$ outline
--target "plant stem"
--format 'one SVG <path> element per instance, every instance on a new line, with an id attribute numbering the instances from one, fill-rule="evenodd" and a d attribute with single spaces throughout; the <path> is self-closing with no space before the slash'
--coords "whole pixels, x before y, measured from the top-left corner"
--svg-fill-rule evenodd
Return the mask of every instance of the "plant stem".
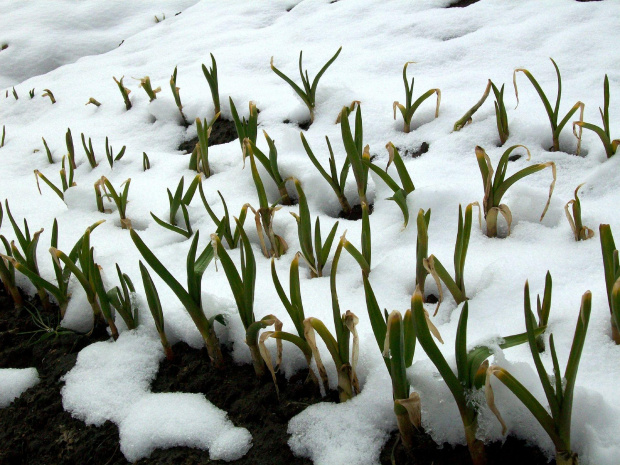
<path id="1" fill-rule="evenodd" d="M 250 351 L 252 362 L 256 376 L 260 379 L 266 374 L 265 368 L 265 363 L 260 353 L 259 348 L 257 344 L 248 344 Z"/>
<path id="2" fill-rule="evenodd" d="M 205 342 L 207 351 L 212 364 L 215 368 L 219 369 L 223 368 L 223 358 L 221 350 L 217 336 L 212 326 L 200 331 L 203 338 Z"/>
<path id="3" fill-rule="evenodd" d="M 478 426 L 475 412 L 473 420 L 466 418 L 472 414 L 462 413 L 462 418 L 465 430 L 466 440 L 472 461 L 474 465 L 486 465 L 487 461 L 484 444 L 483 442 L 476 438 L 476 434 Z"/>
<path id="4" fill-rule="evenodd" d="M 617 345 L 620 345 L 620 331 L 615 321 L 613 315 L 610 320 L 612 332 L 612 338 Z"/>

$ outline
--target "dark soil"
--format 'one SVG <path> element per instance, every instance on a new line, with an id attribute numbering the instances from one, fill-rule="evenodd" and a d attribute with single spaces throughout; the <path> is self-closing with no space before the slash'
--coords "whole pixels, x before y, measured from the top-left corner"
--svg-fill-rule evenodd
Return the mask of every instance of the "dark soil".
<path id="1" fill-rule="evenodd" d="M 360 204 L 352 206 L 350 214 L 345 214 L 345 212 L 341 210 L 338 215 L 338 218 L 352 221 L 356 221 L 362 219 L 362 209 Z M 369 204 L 369 214 L 373 214 L 372 213 L 374 209 L 374 204 Z"/>
<path id="2" fill-rule="evenodd" d="M 212 129 L 209 139 L 209 146 L 224 144 L 238 139 L 238 137 L 235 125 L 233 121 L 226 120 L 218 118 L 214 123 Z M 179 145 L 178 150 L 184 151 L 186 153 L 192 153 L 198 141 L 197 137 L 183 142 Z"/>
<path id="3" fill-rule="evenodd" d="M 427 142 L 423 142 L 419 147 L 414 149 L 404 148 L 398 148 L 399 154 L 404 158 L 416 158 L 428 152 L 430 146 Z"/>
<path id="4" fill-rule="evenodd" d="M 285 124 L 294 124 L 298 126 L 301 130 L 307 131 L 311 125 L 312 124 L 310 120 L 305 121 L 301 122 L 297 122 L 291 121 L 287 119 L 282 122 Z"/>
<path id="5" fill-rule="evenodd" d="M 60 392 L 62 385 L 60 378 L 74 366 L 79 351 L 91 343 L 109 339 L 104 327 L 98 327 L 91 336 L 65 332 L 39 341 L 42 334 L 23 334 L 38 329 L 26 309 L 16 310 L 0 285 L 0 368 L 20 368 L 37 367 L 41 381 L 0 412 L 0 465 L 18 465 L 128 464 L 119 448 L 118 428 L 109 421 L 100 427 L 87 426 L 63 410 Z M 155 450 L 150 457 L 137 461 L 137 465 L 160 464 L 189 464 L 274 465 L 312 465 L 310 460 L 293 456 L 287 444 L 288 438 L 287 429 L 289 420 L 310 405 L 322 401 L 337 402 L 337 394 L 332 392 L 323 400 L 314 385 L 306 382 L 307 371 L 300 372 L 287 381 L 278 375 L 279 400 L 271 379 L 257 380 L 251 365 L 235 365 L 225 351 L 226 370 L 219 371 L 212 368 L 205 350 L 194 350 L 182 342 L 173 347 L 175 356 L 173 361 L 164 360 L 152 387 L 153 392 L 181 392 L 202 393 L 216 406 L 227 411 L 232 422 L 249 430 L 253 438 L 253 446 L 243 458 L 233 462 L 210 461 L 208 451 L 181 447 Z M 393 452 L 398 465 L 470 465 L 467 448 L 446 446 L 440 450 L 428 435 L 421 434 L 415 456 L 408 456 L 400 443 L 394 448 L 398 436 L 395 432 L 381 453 L 381 464 L 390 464 Z M 523 442 L 509 438 L 504 445 L 493 444 L 488 447 L 489 465 L 546 464 L 545 458 L 537 449 L 526 446 Z M 28 301 L 29 308 L 37 308 L 37 302 Z M 54 317 L 50 316 L 50 326 L 55 327 Z"/>
<path id="6" fill-rule="evenodd" d="M 23 368 L 34 367 L 38 370 L 40 382 L 7 407 L 0 410 L 0 465 L 25 464 L 88 464 L 127 463 L 119 450 L 117 426 L 107 421 L 102 427 L 88 427 L 81 421 L 76 420 L 63 410 L 60 393 L 62 384 L 58 379 L 74 366 L 79 351 L 91 343 L 107 339 L 107 334 L 102 328 L 90 336 L 71 333 L 37 342 L 42 333 L 33 335 L 19 333 L 39 330 L 33 323 L 31 316 L 26 309 L 16 310 L 0 285 L 0 364 L 0 368 Z M 33 301 L 26 304 L 36 306 Z"/>
<path id="7" fill-rule="evenodd" d="M 467 446 L 459 446 L 453 447 L 447 443 L 440 450 L 429 435 L 422 433 L 416 438 L 415 454 L 409 456 L 399 439 L 398 433 L 394 433 L 383 449 L 380 458 L 381 465 L 472 465 Z M 523 441 L 509 436 L 504 443 L 493 443 L 485 446 L 489 465 L 555 465 L 555 459 L 548 463 L 545 455 L 537 448 L 529 446 Z M 395 459 L 392 463 L 392 454 Z"/>
<path id="8" fill-rule="evenodd" d="M 479 1 L 480 0 L 461 0 L 457 2 L 449 5 L 448 8 L 461 8 L 466 7 L 475 3 Z"/>

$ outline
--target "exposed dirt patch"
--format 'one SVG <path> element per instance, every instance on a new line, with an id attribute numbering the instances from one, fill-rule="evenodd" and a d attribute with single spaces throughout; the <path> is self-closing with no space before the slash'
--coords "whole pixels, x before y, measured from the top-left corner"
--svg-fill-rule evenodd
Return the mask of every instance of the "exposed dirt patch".
<path id="1" fill-rule="evenodd" d="M 287 119 L 282 122 L 285 124 L 294 124 L 298 126 L 301 130 L 307 131 L 311 125 L 312 124 L 310 120 L 302 122 L 297 122 L 291 121 Z"/>
<path id="2" fill-rule="evenodd" d="M 235 125 L 233 121 L 218 119 L 213 125 L 211 134 L 209 138 L 209 146 L 224 144 L 238 139 L 238 137 Z M 183 151 L 186 153 L 192 153 L 198 141 L 197 137 L 183 142 L 179 145 L 178 150 Z"/>
<path id="3" fill-rule="evenodd" d="M 107 333 L 101 328 L 90 336 L 71 333 L 37 342 L 41 333 L 34 335 L 20 333 L 38 330 L 26 309 L 14 310 L 12 302 L 1 288 L 0 295 L 0 368 L 25 368 L 34 367 L 38 370 L 40 382 L 7 407 L 0 410 L 0 463 L 4 465 L 23 464 L 86 464 L 127 463 L 118 447 L 118 432 L 116 426 L 109 422 L 100 427 L 88 427 L 81 421 L 73 419 L 62 407 L 60 392 L 62 385 L 59 378 L 74 366 L 79 351 L 90 343 L 108 339 Z M 31 301 L 27 305 L 38 305 Z"/>
<path id="4" fill-rule="evenodd" d="M 430 146 L 427 142 L 423 142 L 418 148 L 398 148 L 399 154 L 404 158 L 416 158 L 428 152 Z"/>
<path id="5" fill-rule="evenodd" d="M 447 8 L 463 8 L 478 2 L 480 0 L 461 0 L 448 6 Z"/>
<path id="6" fill-rule="evenodd" d="M 416 438 L 415 453 L 408 455 L 401 442 L 394 447 L 399 436 L 398 433 L 394 433 L 382 450 L 380 460 L 382 465 L 390 465 L 394 463 L 398 465 L 471 465 L 471 460 L 467 446 L 459 446 L 453 447 L 446 443 L 440 450 L 429 435 L 422 433 Z M 555 459 L 548 463 L 545 455 L 539 449 L 527 445 L 524 441 L 509 437 L 503 444 L 497 442 L 486 445 L 486 451 L 488 459 L 488 465 L 555 465 Z M 392 453 L 396 459 L 392 462 Z"/>
<path id="7" fill-rule="evenodd" d="M 362 209 L 360 204 L 354 205 L 351 209 L 351 213 L 347 215 L 341 210 L 338 215 L 338 218 L 354 221 L 360 220 L 362 217 Z M 374 204 L 369 204 L 369 214 L 373 214 L 372 213 L 374 209 Z"/>

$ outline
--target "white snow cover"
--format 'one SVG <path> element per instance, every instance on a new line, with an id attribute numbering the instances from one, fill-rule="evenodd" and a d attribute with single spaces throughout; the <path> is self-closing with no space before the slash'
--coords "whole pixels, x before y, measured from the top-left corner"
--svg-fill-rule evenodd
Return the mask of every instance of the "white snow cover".
<path id="1" fill-rule="evenodd" d="M 39 383 L 39 377 L 36 368 L 15 369 L 9 368 L 0 369 L 0 408 L 6 407 L 9 405 L 24 392 L 28 389 Z"/>
<path id="2" fill-rule="evenodd" d="M 583 3 L 572 0 L 482 0 L 464 9 L 445 9 L 450 0 L 311 0 L 163 2 L 122 2 L 124 13 L 95 1 L 4 3 L 3 4 L 0 70 L 0 123 L 6 127 L 5 147 L 0 148 L 0 199 L 7 198 L 16 220 L 27 217 L 31 230 L 46 228 L 40 239 L 39 263 L 43 276 L 54 277 L 46 250 L 54 217 L 60 225 L 59 249 L 69 250 L 88 225 L 100 219 L 107 219 L 90 237 L 107 286 L 116 285 L 115 262 L 131 277 L 143 296 L 138 264 L 141 257 L 115 213 L 97 212 L 92 184 L 103 174 L 116 186 L 131 177 L 127 214 L 145 242 L 180 281 L 185 281 L 185 258 L 190 242 L 154 224 L 149 213 L 168 215 L 167 188 L 174 189 L 183 175 L 187 184 L 195 174 L 188 170 L 188 156 L 177 150 L 179 143 L 196 135 L 195 124 L 184 130 L 168 84 L 172 71 L 178 66 L 177 84 L 188 120 L 213 117 L 213 104 L 200 64 L 210 64 L 209 52 L 217 58 L 223 117 L 230 118 L 229 95 L 245 117 L 249 99 L 259 106 L 259 125 L 276 141 L 281 175 L 299 177 L 309 200 L 312 217 L 319 215 L 325 236 L 339 208 L 335 197 L 307 157 L 294 122 L 307 119 L 307 109 L 293 91 L 269 69 L 269 60 L 295 80 L 299 50 L 312 77 L 341 45 L 343 51 L 319 83 L 315 123 L 304 134 L 319 159 L 327 167 L 326 134 L 330 138 L 339 167 L 345 157 L 336 115 L 354 99 L 362 102 L 365 140 L 379 165 L 385 166 L 387 141 L 409 151 L 428 141 L 429 153 L 405 161 L 417 189 L 407 199 L 413 221 L 403 230 L 402 216 L 382 181 L 372 176 L 368 192 L 375 209 L 371 217 L 373 257 L 371 281 L 381 308 L 406 310 L 415 285 L 416 212 L 432 208 L 428 249 L 451 270 L 459 204 L 481 201 L 484 193 L 473 147 L 484 146 L 495 166 L 506 147 L 522 143 L 531 149 L 531 162 L 523 157 L 508 166 L 508 175 L 532 163 L 555 161 L 558 178 L 547 216 L 539 222 L 552 174 L 547 169 L 513 185 L 502 200 L 513 210 L 512 234 L 506 239 L 488 239 L 477 227 L 473 230 L 464 274 L 470 306 L 468 346 L 523 331 L 523 284 L 528 278 L 533 299 L 542 292 L 547 269 L 554 281 L 549 331 L 553 332 L 561 367 L 566 364 L 582 294 L 589 289 L 593 295 L 593 310 L 575 391 L 572 446 L 585 465 L 612 465 L 618 461 L 620 420 L 614 401 L 620 379 L 619 348 L 612 342 L 597 225 L 608 222 L 620 241 L 619 155 L 608 160 L 597 135 L 584 130 L 581 158 L 574 155 L 577 143 L 568 124 L 561 136 L 561 152 L 552 153 L 549 121 L 537 93 L 522 73 L 517 74 L 520 104 L 517 108 L 511 81 L 514 68 L 529 68 L 554 103 L 556 78 L 549 56 L 554 58 L 562 73 L 562 116 L 578 100 L 586 103 L 584 119 L 599 125 L 605 73 L 610 77 L 612 138 L 619 136 L 620 67 L 615 62 L 620 4 L 614 0 Z M 391 386 L 369 323 L 358 264 L 344 253 L 337 272 L 341 310 L 351 309 L 359 317 L 361 389 L 377 393 L 377 400 L 335 407 L 352 419 L 368 419 L 368 426 L 355 429 L 373 461 L 394 424 L 390 402 Z M 455 403 L 420 347 L 408 376 L 422 398 L 423 424 L 437 442 L 465 443 Z M 220 189 L 233 215 L 248 201 L 257 207 L 257 194 L 237 141 L 209 149 L 213 176 L 202 181 L 208 202 L 221 215 Z M 155 334 L 145 334 L 87 348 L 79 369 L 67 375 L 67 396 L 71 382 L 85 386 L 93 371 L 86 366 L 128 341 L 145 351 L 149 369 L 113 380 L 117 390 L 147 395 L 161 355 Z M 250 361 L 225 273 L 211 264 L 203 279 L 203 300 L 208 317 L 224 312 L 231 324 L 216 329 L 222 340 L 231 344 L 237 361 Z M 338 435 L 318 442 L 312 420 L 326 408 L 316 404 L 291 423 L 293 450 L 318 462 L 345 456 L 350 448 Z M 550 442 L 529 413 L 499 383 L 493 382 L 497 404 L 512 433 L 549 450 Z M 434 120 L 434 103 L 425 102 L 414 116 L 412 133 L 404 135 L 400 118 L 392 120 L 392 101 L 404 101 L 402 66 L 407 60 L 415 83 L 414 98 L 431 88 L 442 89 L 440 116 Z M 275 313 L 290 331 L 295 331 L 271 284 L 270 261 L 262 258 L 251 218 L 245 223 L 257 257 L 256 318 Z M 510 139 L 499 149 L 493 104 L 487 101 L 463 130 L 452 133 L 453 123 L 480 98 L 488 79 L 504 85 L 510 130 Z M 31 171 L 38 169 L 57 183 L 67 126 L 72 129 L 77 155 L 76 186 L 67 191 L 65 204 L 43 183 L 40 197 Z M 152 273 L 162 300 L 169 339 L 201 346 L 200 335 L 175 295 Z M 311 280 L 308 273 L 301 281 L 306 316 L 318 317 L 332 329 L 329 278 Z M 509 369 L 545 403 L 527 346 L 519 346 L 497 354 L 494 361 Z M 291 250 L 275 264 L 286 289 L 290 262 L 299 245 L 293 207 L 283 207 L 275 216 L 275 231 L 286 239 Z M 137 398 L 109 399 L 119 412 L 105 411 L 97 398 L 71 410 L 89 423 L 125 418 Z M 562 208 L 582 182 L 581 198 L 584 223 L 597 233 L 590 241 L 575 242 Z M 454 366 L 454 339 L 460 308 L 448 297 L 434 320 L 446 343 L 441 349 Z M 199 231 L 201 249 L 216 228 L 197 197 L 188 208 L 194 230 Z M 490 439 L 501 438 L 497 421 L 483 408 L 480 432 Z M 117 152 L 125 144 L 127 153 L 111 170 L 103 156 L 106 135 Z M 359 247 L 361 223 L 340 220 L 338 231 Z M 297 350 L 286 344 L 284 368 L 288 376 L 305 362 Z M 99 166 L 91 170 L 81 148 L 80 133 L 92 139 Z M 152 103 L 134 79 L 147 76 L 163 90 Z M 134 108 L 127 112 L 112 76 L 124 76 Z M 87 304 L 73 304 L 71 321 L 78 326 L 93 317 Z M 110 364 L 92 380 L 101 383 L 124 370 Z M 61 44 L 76 43 L 51 67 L 47 59 Z M 91 31 L 83 42 L 69 16 L 79 14 L 81 25 Z M 277 188 L 261 170 L 270 201 L 277 201 Z M 146 327 L 153 326 L 143 298 L 140 316 Z M 56 163 L 47 163 L 41 137 L 45 137 Z M 40 95 L 46 87 L 55 94 L 56 105 Z M 142 172 L 142 152 L 150 157 L 151 170 Z M 63 21 L 49 21 L 38 11 L 51 11 Z M 0 232 L 10 240 L 15 236 L 5 221 Z M 354 199 L 355 185 L 351 175 L 346 190 Z M 164 9 L 167 19 L 156 24 L 153 17 Z M 334 424 L 322 429 L 329 432 L 341 419 L 331 414 Z M 336 382 L 333 364 L 329 366 L 332 388 Z M 257 144 L 265 151 L 267 146 L 261 132 Z M 84 106 L 91 96 L 103 104 Z M 30 288 L 25 278 L 18 276 L 20 286 Z M 549 370 L 552 361 L 544 353 L 543 361 Z M 19 100 L 10 95 L 14 84 Z M 326 363 L 330 354 L 321 346 Z"/>
<path id="3" fill-rule="evenodd" d="M 145 396 L 135 403 L 119 426 L 121 450 L 127 459 L 132 462 L 148 456 L 156 448 L 165 448 L 179 446 L 184 446 L 208 449 L 211 460 L 229 461 L 241 458 L 251 448 L 252 436 L 246 428 L 234 427 L 231 421 L 227 419 L 226 412 L 216 407 L 199 394 L 179 393 L 154 393 Z"/>
<path id="4" fill-rule="evenodd" d="M 63 407 L 73 415 L 89 424 L 100 425 L 109 419 L 119 426 L 121 450 L 127 459 L 132 462 L 148 456 L 157 448 L 184 446 L 208 449 L 211 459 L 234 460 L 244 455 L 251 446 L 251 435 L 246 429 L 236 427 L 226 418 L 226 413 L 214 406 L 200 394 L 176 393 L 172 394 L 150 393 L 150 384 L 156 375 L 163 353 L 159 340 L 147 331 L 128 331 L 121 334 L 118 340 L 91 344 L 80 352 L 75 367 L 63 377 L 65 385 L 62 389 Z"/>

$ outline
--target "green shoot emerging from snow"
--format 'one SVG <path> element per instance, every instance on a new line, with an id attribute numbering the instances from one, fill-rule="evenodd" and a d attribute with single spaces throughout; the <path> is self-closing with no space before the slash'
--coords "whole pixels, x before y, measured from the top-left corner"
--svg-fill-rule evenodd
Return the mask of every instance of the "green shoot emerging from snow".
<path id="1" fill-rule="evenodd" d="M 125 76 L 121 77 L 120 81 L 118 80 L 114 77 L 113 78 L 116 83 L 123 98 L 125 105 L 127 111 L 131 109 L 132 108 L 132 104 L 129 98 L 129 93 L 131 92 L 128 88 L 124 87 L 123 82 L 124 77 Z"/>
<path id="2" fill-rule="evenodd" d="M 406 94 L 406 102 L 404 106 L 397 101 L 393 102 L 394 119 L 396 119 L 396 109 L 399 109 L 403 118 L 404 124 L 403 129 L 405 133 L 409 133 L 411 129 L 411 121 L 415 112 L 423 102 L 434 94 L 437 95 L 435 118 L 438 118 L 441 96 L 441 92 L 438 88 L 429 90 L 423 94 L 414 102 L 412 102 L 413 96 L 414 78 L 412 76 L 411 85 L 409 85 L 407 77 L 407 68 L 409 64 L 415 62 L 406 62 L 403 68 L 403 78 Z"/>
<path id="3" fill-rule="evenodd" d="M 578 109 L 580 113 L 579 121 L 583 121 L 584 104 L 578 100 L 560 122 L 559 118 L 559 114 L 561 94 L 562 89 L 561 84 L 561 77 L 559 69 L 554 60 L 550 58 L 556 71 L 557 79 L 557 95 L 554 109 L 552 108 L 549 100 L 537 81 L 527 69 L 519 68 L 514 70 L 513 77 L 513 82 L 518 106 L 519 101 L 516 80 L 517 72 L 523 72 L 532 84 L 540 97 L 548 116 L 551 125 L 553 146 L 551 148 L 552 151 L 560 151 L 559 140 L 560 134 L 563 128 Z M 577 156 L 580 152 L 581 138 L 581 127 L 578 135 Z"/>
<path id="4" fill-rule="evenodd" d="M 589 290 L 583 294 L 579 314 L 571 348 L 564 375 L 561 373 L 552 334 L 549 338 L 551 357 L 553 368 L 553 376 L 549 375 L 539 355 L 536 344 L 536 331 L 534 327 L 534 316 L 530 307 L 529 285 L 526 281 L 524 293 L 525 320 L 527 331 L 527 338 L 536 369 L 544 391 L 549 407 L 545 408 L 530 391 L 506 370 L 498 366 L 492 366 L 488 368 L 485 386 L 485 393 L 489 404 L 501 423 L 505 431 L 506 427 L 498 411 L 494 406 L 494 397 L 489 378 L 494 375 L 513 393 L 534 416 L 553 442 L 556 450 L 556 464 L 561 465 L 578 465 L 578 458 L 571 448 L 571 425 L 574 389 L 579 364 L 584 344 L 590 316 L 592 295 Z"/>
<path id="5" fill-rule="evenodd" d="M 604 100 L 603 109 L 599 108 L 603 124 L 602 128 L 593 124 L 580 121 L 573 122 L 573 131 L 576 137 L 580 138 L 581 131 L 578 135 L 575 127 L 584 128 L 593 131 L 598 135 L 606 151 L 607 158 L 609 158 L 615 154 L 620 143 L 620 139 L 612 140 L 610 132 L 609 109 L 610 92 L 609 91 L 609 81 L 607 75 L 605 75 L 604 84 Z"/>
<path id="6" fill-rule="evenodd" d="M 574 196 L 575 198 L 570 200 L 565 206 L 565 213 L 574 235 L 576 241 L 586 240 L 592 238 L 594 235 L 594 231 L 588 227 L 583 225 L 581 215 L 581 204 L 578 195 L 578 191 L 583 186 L 583 182 L 575 189 Z M 572 207 L 572 215 L 568 208 Z"/>
<path id="7" fill-rule="evenodd" d="M 208 83 L 211 93 L 215 109 L 214 112 L 216 114 L 220 113 L 220 107 L 219 88 L 218 81 L 217 66 L 216 61 L 212 53 L 211 55 L 212 66 L 208 69 L 203 63 L 202 66 L 203 73 Z"/>
<path id="8" fill-rule="evenodd" d="M 603 260 L 606 288 L 609 307 L 611 315 L 612 337 L 617 344 L 620 344 L 620 266 L 619 253 L 615 244 L 610 225 L 606 224 L 601 224 L 599 228 L 600 238 Z"/>
<path id="9" fill-rule="evenodd" d="M 509 148 L 504 152 L 497 165 L 497 172 L 494 172 L 490 159 L 482 147 L 476 146 L 475 151 L 483 181 L 484 191 L 483 209 L 487 227 L 486 233 L 488 237 L 497 237 L 497 222 L 499 214 L 503 216 L 507 223 L 509 235 L 512 221 L 512 214 L 508 206 L 500 202 L 508 188 L 521 179 L 546 168 L 551 168 L 553 177 L 549 190 L 549 196 L 540 218 L 541 222 L 548 209 L 556 180 L 556 167 L 554 162 L 549 162 L 534 164 L 522 169 L 506 179 L 506 172 L 510 155 L 516 148 L 521 147 L 527 150 L 529 161 L 530 157 L 529 149 L 521 145 L 516 145 Z"/>
<path id="10" fill-rule="evenodd" d="M 303 89 L 301 88 L 287 76 L 275 67 L 272 56 L 270 64 L 272 70 L 282 79 L 289 84 L 307 106 L 310 114 L 310 123 L 314 123 L 316 100 L 316 92 L 319 80 L 332 63 L 336 60 L 342 49 L 341 46 L 332 57 L 321 69 L 312 82 L 311 83 L 307 70 L 303 71 L 302 68 L 302 51 L 300 51 L 299 58 L 299 71 L 303 86 Z"/>

